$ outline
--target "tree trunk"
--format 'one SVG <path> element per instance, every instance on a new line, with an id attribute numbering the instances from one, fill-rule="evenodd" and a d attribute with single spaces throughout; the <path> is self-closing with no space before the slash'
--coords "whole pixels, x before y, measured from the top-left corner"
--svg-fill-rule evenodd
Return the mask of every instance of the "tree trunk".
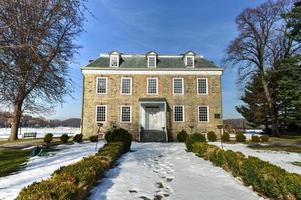
<path id="1" fill-rule="evenodd" d="M 20 123 L 22 112 L 22 102 L 17 102 L 16 104 L 15 102 L 14 109 L 12 117 L 12 122 L 11 131 L 9 139 L 9 141 L 16 141 L 18 138 L 18 130 Z"/>

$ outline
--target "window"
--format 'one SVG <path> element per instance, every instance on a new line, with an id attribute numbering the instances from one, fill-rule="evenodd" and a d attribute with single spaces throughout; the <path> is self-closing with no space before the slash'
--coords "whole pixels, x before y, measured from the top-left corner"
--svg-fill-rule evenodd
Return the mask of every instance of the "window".
<path id="1" fill-rule="evenodd" d="M 184 79 L 182 78 L 174 78 L 173 81 L 173 94 L 179 95 L 183 95 L 184 93 Z"/>
<path id="2" fill-rule="evenodd" d="M 186 66 L 189 67 L 194 67 L 194 57 L 192 56 L 187 56 L 186 59 Z"/>
<path id="3" fill-rule="evenodd" d="M 111 56 L 110 61 L 110 66 L 113 67 L 118 67 L 119 65 L 119 56 L 113 55 L 115 56 Z"/>
<path id="4" fill-rule="evenodd" d="M 105 105 L 100 105 L 96 107 L 96 121 L 99 122 L 106 122 L 107 106 Z"/>
<path id="5" fill-rule="evenodd" d="M 98 77 L 97 80 L 97 94 L 107 94 L 107 77 Z"/>
<path id="6" fill-rule="evenodd" d="M 131 106 L 121 106 L 121 122 L 128 123 L 132 122 L 131 121 Z"/>
<path id="7" fill-rule="evenodd" d="M 147 81 L 147 94 L 150 95 L 156 95 L 158 92 L 158 79 L 156 78 L 148 78 Z"/>
<path id="8" fill-rule="evenodd" d="M 174 122 L 184 122 L 184 106 L 174 106 Z"/>
<path id="9" fill-rule="evenodd" d="M 130 95 L 132 92 L 132 78 L 121 78 L 121 94 L 125 94 Z"/>
<path id="10" fill-rule="evenodd" d="M 154 56 L 148 56 L 148 67 L 156 67 L 156 57 Z"/>
<path id="11" fill-rule="evenodd" d="M 198 109 L 198 114 L 199 122 L 209 122 L 209 115 L 208 106 L 199 106 Z"/>
<path id="12" fill-rule="evenodd" d="M 197 79 L 197 93 L 200 95 L 204 95 L 208 94 L 208 79 L 206 78 L 201 78 Z"/>

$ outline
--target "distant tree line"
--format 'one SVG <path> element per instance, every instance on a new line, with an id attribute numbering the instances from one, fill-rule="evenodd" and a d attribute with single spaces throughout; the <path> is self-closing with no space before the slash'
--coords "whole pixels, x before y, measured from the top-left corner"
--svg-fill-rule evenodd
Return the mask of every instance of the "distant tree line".
<path id="1" fill-rule="evenodd" d="M 236 18 L 236 22 L 239 34 L 230 44 L 227 49 L 227 55 L 225 61 L 227 65 L 238 67 L 238 71 L 240 76 L 238 83 L 243 90 L 241 100 L 245 103 L 235 108 L 248 121 L 255 127 L 262 125 L 273 134 L 277 136 L 289 132 L 296 133 L 301 132 L 301 1 L 285 0 L 270 1 L 270 0 L 254 8 L 250 8 L 246 9 Z"/>

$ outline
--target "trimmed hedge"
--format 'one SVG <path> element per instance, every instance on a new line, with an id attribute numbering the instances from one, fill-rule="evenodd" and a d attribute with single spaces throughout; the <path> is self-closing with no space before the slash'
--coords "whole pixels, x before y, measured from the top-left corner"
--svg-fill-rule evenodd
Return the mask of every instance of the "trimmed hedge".
<path id="1" fill-rule="evenodd" d="M 262 142 L 269 142 L 269 136 L 267 135 L 264 135 L 260 136 L 261 143 Z"/>
<path id="2" fill-rule="evenodd" d="M 180 142 L 185 142 L 188 136 L 187 132 L 184 130 L 180 131 L 177 135 L 177 141 Z"/>
<path id="3" fill-rule="evenodd" d="M 185 142 L 186 147 L 188 152 L 192 151 L 193 143 L 198 142 L 206 142 L 206 139 L 204 135 L 197 133 L 193 133 L 195 134 L 188 135 L 188 136 Z"/>
<path id="4" fill-rule="evenodd" d="M 225 142 L 229 142 L 230 140 L 230 134 L 228 132 L 224 132 L 221 138 L 222 141 Z"/>
<path id="5" fill-rule="evenodd" d="M 258 158 L 250 156 L 246 157 L 240 152 L 234 152 L 230 150 L 225 151 L 221 149 L 216 146 L 201 142 L 197 142 L 192 145 L 192 151 L 198 155 L 206 160 L 210 160 L 214 165 L 221 167 L 227 171 L 231 172 L 235 177 L 240 177 L 246 185 L 251 185 L 254 191 L 258 192 L 272 199 L 301 199 L 301 176 L 297 174 L 290 173 L 279 167 L 271 164 L 268 162 L 263 161 Z"/>
<path id="6" fill-rule="evenodd" d="M 255 143 L 259 143 L 260 141 L 260 140 L 259 136 L 255 135 L 252 135 L 251 140 L 251 141 Z"/>
<path id="7" fill-rule="evenodd" d="M 81 200 L 86 198 L 89 193 L 90 189 L 94 186 L 99 179 L 103 177 L 104 173 L 113 166 L 116 160 L 124 153 L 128 151 L 127 145 L 123 142 L 114 142 L 105 144 L 95 155 L 84 158 L 80 161 L 74 164 L 62 167 L 54 172 L 49 179 L 40 182 L 36 182 L 27 187 L 22 189 L 17 198 L 19 200 L 33 200 L 37 199 L 48 200 L 68 200 L 72 199 Z"/>
<path id="8" fill-rule="evenodd" d="M 114 129 L 110 131 L 107 132 L 105 136 L 106 141 L 110 143 L 111 142 L 120 142 L 120 141 L 124 142 L 127 149 L 127 151 L 129 151 L 131 146 L 132 139 L 132 135 L 126 130 L 122 128 L 117 128 L 119 129 Z"/>
<path id="9" fill-rule="evenodd" d="M 70 137 L 66 134 L 62 134 L 64 135 L 61 135 L 60 139 L 63 143 L 67 143 Z"/>
<path id="10" fill-rule="evenodd" d="M 47 133 L 44 137 L 44 142 L 48 144 L 53 140 L 53 134 L 51 133 Z"/>
<path id="11" fill-rule="evenodd" d="M 90 142 L 98 142 L 98 135 L 94 135 L 92 136 L 89 137 Z"/>
<path id="12" fill-rule="evenodd" d="M 237 133 L 236 136 L 236 141 L 239 142 L 245 142 L 246 140 L 246 136 L 241 132 L 239 133 Z"/>
<path id="13" fill-rule="evenodd" d="M 216 136 L 215 132 L 211 131 L 207 133 L 207 137 L 208 141 L 213 142 L 217 140 L 217 134 Z"/>
<path id="14" fill-rule="evenodd" d="M 73 137 L 73 141 L 79 143 L 81 143 L 83 139 L 83 134 L 77 134 Z"/>

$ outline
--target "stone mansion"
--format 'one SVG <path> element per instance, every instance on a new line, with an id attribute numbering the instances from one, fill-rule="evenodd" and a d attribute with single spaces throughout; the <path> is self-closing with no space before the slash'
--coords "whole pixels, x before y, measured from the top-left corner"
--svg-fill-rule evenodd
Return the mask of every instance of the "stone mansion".
<path id="1" fill-rule="evenodd" d="M 224 70 L 218 67 L 209 61 L 191 51 L 178 55 L 161 55 L 153 51 L 143 54 L 124 54 L 117 51 L 113 51 L 108 54 L 101 54 L 99 58 L 93 60 L 87 65 L 81 68 L 83 76 L 82 128 L 81 130 L 85 137 L 97 134 L 98 128 L 98 124 L 102 126 L 100 130 L 103 132 L 115 126 L 124 128 L 130 131 L 134 139 L 141 141 L 167 141 L 171 136 L 174 140 L 178 132 L 185 129 L 187 133 L 192 133 L 196 132 L 205 134 L 209 131 L 219 132 L 217 125 L 222 125 L 221 76 Z"/>

